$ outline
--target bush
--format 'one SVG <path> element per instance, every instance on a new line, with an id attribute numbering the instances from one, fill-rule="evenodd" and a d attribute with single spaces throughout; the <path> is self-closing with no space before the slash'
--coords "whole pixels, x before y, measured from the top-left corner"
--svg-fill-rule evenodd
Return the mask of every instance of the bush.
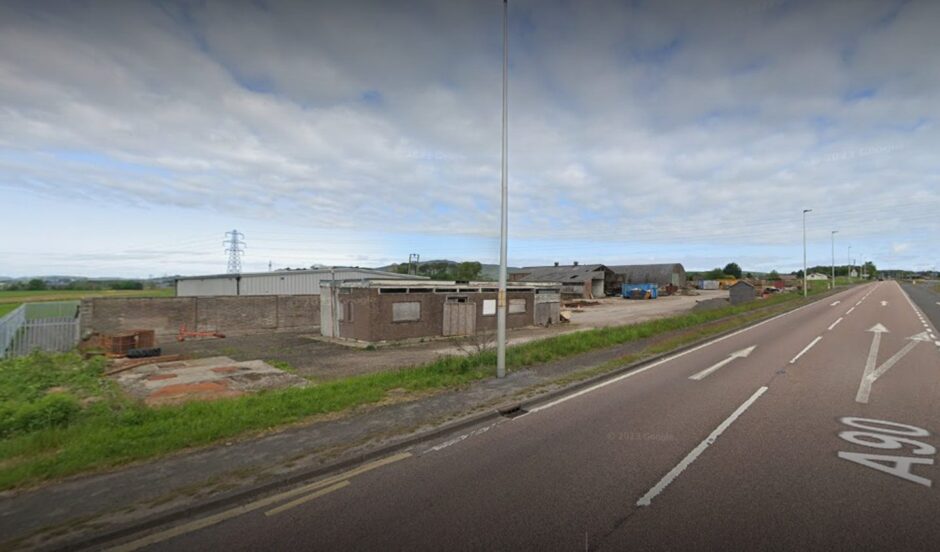
<path id="1" fill-rule="evenodd" d="M 7 403 L 0 405 L 0 437 L 5 437 L 17 433 L 26 433 L 43 429 L 67 426 L 75 417 L 81 409 L 77 400 L 72 396 L 62 393 L 52 393 L 37 401 L 30 403 Z"/>

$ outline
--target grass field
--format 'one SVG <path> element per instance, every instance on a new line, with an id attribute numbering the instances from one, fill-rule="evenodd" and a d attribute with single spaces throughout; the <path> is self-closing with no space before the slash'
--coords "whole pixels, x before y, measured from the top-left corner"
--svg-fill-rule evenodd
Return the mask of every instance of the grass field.
<path id="1" fill-rule="evenodd" d="M 110 380 L 99 377 L 105 365 L 101 359 L 83 360 L 76 354 L 52 355 L 40 354 L 0 362 L 0 490 L 19 487 L 87 471 L 98 470 L 293 423 L 318 415 L 382 401 L 390 390 L 421 392 L 460 387 L 495 375 L 496 356 L 492 350 L 466 356 L 449 356 L 421 366 L 347 378 L 305 388 L 261 392 L 257 395 L 200 403 L 150 408 L 124 397 Z M 565 334 L 508 348 L 507 367 L 512 371 L 586 352 L 682 329 L 668 340 L 638 355 L 573 375 L 574 379 L 610 370 L 619 365 L 787 311 L 805 302 L 799 294 L 783 294 L 761 301 L 699 313 L 690 313 L 637 324 Z M 823 292 L 826 286 L 813 286 L 813 295 Z"/>
<path id="2" fill-rule="evenodd" d="M 55 290 L 33 291 L 0 291 L 0 317 L 13 310 L 21 304 L 28 302 L 38 302 L 75 300 L 92 297 L 171 297 L 175 295 L 175 289 L 169 288 L 167 289 L 137 290 L 102 290 L 98 291 L 84 290 Z"/>

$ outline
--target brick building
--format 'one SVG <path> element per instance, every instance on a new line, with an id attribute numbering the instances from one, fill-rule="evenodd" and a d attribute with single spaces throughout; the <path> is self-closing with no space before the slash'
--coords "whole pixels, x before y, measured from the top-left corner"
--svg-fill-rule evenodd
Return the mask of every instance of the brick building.
<path id="1" fill-rule="evenodd" d="M 411 280 L 375 280 L 371 281 L 323 283 L 321 294 L 321 334 L 330 337 L 337 337 L 367 342 L 392 341 L 425 337 L 470 335 L 496 331 L 496 316 L 497 284 L 493 282 L 466 282 Z M 560 300 L 560 287 L 556 284 L 524 284 L 512 283 L 507 288 L 508 309 L 507 316 L 507 328 L 515 328 L 536 325 L 546 326 L 559 322 Z"/>

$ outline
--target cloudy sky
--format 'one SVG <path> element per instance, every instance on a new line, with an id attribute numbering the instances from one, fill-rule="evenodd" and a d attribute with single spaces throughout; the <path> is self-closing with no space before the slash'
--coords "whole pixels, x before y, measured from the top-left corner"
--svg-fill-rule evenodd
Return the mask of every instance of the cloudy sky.
<path id="1" fill-rule="evenodd" d="M 2 2 L 0 18 L 0 275 L 66 274 L 136 276 L 224 272 L 223 233 L 233 227 L 246 235 L 245 270 L 324 263 L 380 266 L 419 253 L 422 258 L 497 261 L 500 148 L 501 4 L 498 0 L 255 2 Z M 707 269 L 734 260 L 748 270 L 794 270 L 802 263 L 801 209 L 814 209 L 807 217 L 810 265 L 830 263 L 830 230 L 836 230 L 836 262 L 864 257 L 883 267 L 940 268 L 940 1 L 807 2 L 771 0 L 712 2 L 611 2 L 512 0 L 510 8 L 510 264 L 680 261 L 690 269 Z"/>

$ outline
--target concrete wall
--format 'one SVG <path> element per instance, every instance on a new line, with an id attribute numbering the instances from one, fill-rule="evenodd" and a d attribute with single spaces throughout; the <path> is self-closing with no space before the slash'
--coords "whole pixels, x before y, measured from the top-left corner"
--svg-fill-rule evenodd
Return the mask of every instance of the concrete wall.
<path id="1" fill-rule="evenodd" d="M 135 329 L 154 329 L 160 338 L 178 334 L 180 326 L 185 324 L 188 330 L 214 330 L 224 333 L 241 334 L 293 329 L 318 329 L 320 321 L 320 297 L 311 295 L 292 296 L 177 297 L 173 298 L 94 298 L 81 300 L 81 330 L 83 335 L 89 332 L 110 333 Z"/>

